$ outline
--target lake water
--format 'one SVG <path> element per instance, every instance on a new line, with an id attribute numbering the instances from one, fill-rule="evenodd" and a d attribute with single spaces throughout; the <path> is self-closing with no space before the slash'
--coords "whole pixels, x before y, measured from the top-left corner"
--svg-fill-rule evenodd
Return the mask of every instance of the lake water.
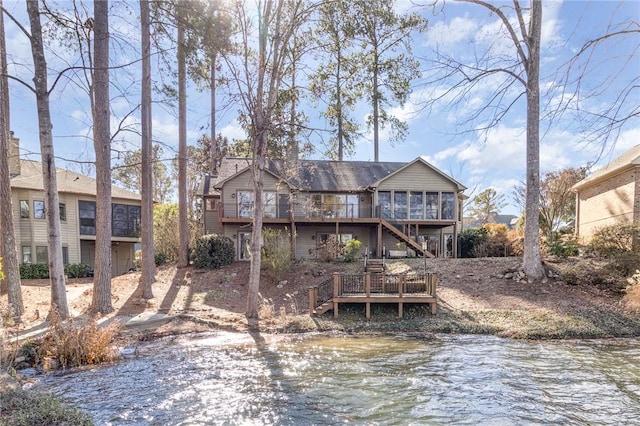
<path id="1" fill-rule="evenodd" d="M 220 333 L 204 338 L 180 338 L 144 346 L 139 356 L 98 368 L 70 371 L 40 376 L 35 387 L 51 391 L 91 413 L 97 425 L 264 425 L 358 424 L 379 425 L 486 424 L 490 425 L 541 424 L 584 425 L 640 425 L 640 339 L 619 340 L 536 342 L 510 340 L 489 336 L 454 335 L 377 337 L 341 336 L 293 336 L 268 339 Z"/>

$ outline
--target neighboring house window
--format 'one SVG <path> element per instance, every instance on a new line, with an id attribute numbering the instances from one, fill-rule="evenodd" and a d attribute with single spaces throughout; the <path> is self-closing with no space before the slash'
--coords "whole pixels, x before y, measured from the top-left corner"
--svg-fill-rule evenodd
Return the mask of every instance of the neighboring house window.
<path id="1" fill-rule="evenodd" d="M 391 219 L 391 192 L 378 192 L 378 200 L 379 214 L 381 218 L 386 219 Z"/>
<path id="2" fill-rule="evenodd" d="M 48 250 L 47 246 L 36 246 L 36 263 L 43 264 L 49 263 L 48 262 Z"/>
<path id="3" fill-rule="evenodd" d="M 32 263 L 32 257 L 31 246 L 22 246 L 22 263 Z"/>
<path id="4" fill-rule="evenodd" d="M 252 217 L 253 212 L 254 196 L 253 192 L 247 191 L 238 191 L 237 195 L 238 217 L 244 218 L 248 218 Z"/>
<path id="5" fill-rule="evenodd" d="M 141 206 L 132 205 L 118 204 L 117 203 L 112 205 L 112 235 L 122 237 L 139 237 L 141 218 Z"/>
<path id="6" fill-rule="evenodd" d="M 37 219 L 44 219 L 45 217 L 45 208 L 44 201 L 36 200 L 33 201 L 34 214 L 34 218 Z"/>
<path id="7" fill-rule="evenodd" d="M 263 217 L 272 218 L 277 218 L 277 207 L 276 200 L 277 200 L 275 192 L 267 191 L 263 191 L 263 204 L 264 208 L 263 213 Z"/>
<path id="8" fill-rule="evenodd" d="M 432 192 L 427 192 L 425 201 L 426 201 L 425 219 L 429 220 L 430 219 L 438 219 L 438 193 Z"/>
<path id="9" fill-rule="evenodd" d="M 63 245 L 62 250 L 63 264 L 65 265 L 69 264 L 68 247 L 64 246 Z"/>
<path id="10" fill-rule="evenodd" d="M 59 206 L 59 213 L 60 221 L 66 221 L 66 206 L 64 203 L 60 203 Z"/>
<path id="11" fill-rule="evenodd" d="M 96 233 L 95 227 L 96 215 L 96 203 L 91 201 L 79 201 L 80 228 L 80 235 L 95 235 Z"/>
<path id="12" fill-rule="evenodd" d="M 454 193 L 444 192 L 442 194 L 442 204 L 441 219 L 446 220 L 450 220 L 454 219 L 455 207 L 454 197 Z"/>
<path id="13" fill-rule="evenodd" d="M 407 219 L 407 192 L 394 192 L 394 218 L 400 220 Z"/>
<path id="14" fill-rule="evenodd" d="M 27 218 L 27 220 L 30 216 L 29 202 L 26 200 L 20 200 L 20 218 Z"/>
<path id="15" fill-rule="evenodd" d="M 410 219 L 423 219 L 423 196 L 422 192 L 411 192 L 410 197 Z"/>

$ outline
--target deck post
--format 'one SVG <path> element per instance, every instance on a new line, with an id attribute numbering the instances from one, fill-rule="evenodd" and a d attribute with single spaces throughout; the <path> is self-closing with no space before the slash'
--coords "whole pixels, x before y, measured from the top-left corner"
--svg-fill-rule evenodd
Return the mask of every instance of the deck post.
<path id="1" fill-rule="evenodd" d="M 369 297 L 370 296 L 371 284 L 371 273 L 369 272 L 367 273 L 365 273 L 364 279 L 365 289 L 365 293 L 366 297 Z"/>
<path id="2" fill-rule="evenodd" d="M 367 302 L 365 303 L 366 307 L 366 318 L 369 319 L 370 319 L 370 302 Z"/>
<path id="3" fill-rule="evenodd" d="M 317 292 L 318 288 L 316 287 L 310 287 L 308 296 L 309 298 L 308 303 L 309 301 L 309 314 L 312 316 L 314 312 L 316 307 L 317 296 Z"/>
<path id="4" fill-rule="evenodd" d="M 398 316 L 399 318 L 403 318 L 403 302 L 399 302 L 398 305 Z"/>
<path id="5" fill-rule="evenodd" d="M 339 303 L 335 301 L 338 296 L 340 296 L 340 274 L 336 272 L 333 276 L 333 294 L 334 300 L 333 304 L 334 318 L 338 318 L 338 307 Z"/>

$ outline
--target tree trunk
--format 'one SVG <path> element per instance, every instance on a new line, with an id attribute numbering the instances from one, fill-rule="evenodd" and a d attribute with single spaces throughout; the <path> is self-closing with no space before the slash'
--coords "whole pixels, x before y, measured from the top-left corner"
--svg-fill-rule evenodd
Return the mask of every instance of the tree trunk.
<path id="1" fill-rule="evenodd" d="M 20 318 L 24 312 L 24 305 L 22 299 L 18 257 L 16 252 L 15 231 L 12 212 L 11 184 L 9 166 L 9 161 L 11 138 L 10 127 L 9 90 L 8 86 L 4 18 L 2 11 L 2 0 L 0 0 L 0 200 L 6 200 L 0 204 L 0 230 L 0 238 L 2 242 L 0 246 L 4 276 L 2 288 L 6 288 L 11 314 Z"/>
<path id="2" fill-rule="evenodd" d="M 155 271 L 153 221 L 153 211 L 152 168 L 151 163 L 153 159 L 152 136 L 152 116 L 151 93 L 150 29 L 149 0 L 140 0 L 141 26 L 142 58 L 141 117 L 141 189 L 142 201 L 141 218 L 142 264 L 141 283 L 143 287 L 143 298 L 148 299 L 153 298 L 152 285 L 155 280 Z"/>
<path id="3" fill-rule="evenodd" d="M 267 144 L 267 134 L 264 128 L 264 119 L 261 112 L 259 112 L 255 121 L 258 132 L 256 139 L 252 166 L 252 170 L 254 183 L 254 199 L 253 226 L 251 238 L 251 245 L 250 249 L 251 257 L 246 317 L 250 319 L 258 319 L 259 315 L 258 311 L 259 307 L 259 292 L 261 261 L 262 228 L 263 222 L 263 208 L 262 197 L 264 185 L 264 178 L 265 160 Z"/>
<path id="4" fill-rule="evenodd" d="M 179 223 L 179 240 L 178 267 L 184 267 L 188 266 L 189 258 L 188 254 L 189 232 L 187 213 L 187 152 L 186 129 L 186 68 L 185 45 L 185 33 L 184 24 L 181 20 L 181 15 L 178 11 L 178 36 L 177 45 L 178 76 L 179 132 L 178 163 L 178 199 L 179 209 L 178 213 Z"/>
<path id="5" fill-rule="evenodd" d="M 49 95 L 47 84 L 47 65 L 44 52 L 40 19 L 39 4 L 38 0 L 27 0 L 27 11 L 31 27 L 31 35 L 30 40 L 34 64 L 34 85 L 36 93 L 39 133 L 41 151 L 47 228 L 48 232 L 48 245 L 49 267 L 51 290 L 51 309 L 56 310 L 61 319 L 67 319 L 69 315 L 66 294 L 59 215 L 59 204 L 51 120 L 50 116 Z"/>
<path id="6" fill-rule="evenodd" d="M 539 71 L 542 6 L 540 1 L 532 0 L 528 42 L 529 56 L 526 64 L 527 72 L 527 131 L 526 154 L 527 158 L 526 173 L 526 210 L 523 268 L 529 280 L 537 280 L 542 279 L 546 276 L 541 261 L 539 238 L 540 186 L 539 133 L 540 106 L 539 101 Z"/>
<path id="7" fill-rule="evenodd" d="M 111 200 L 110 116 L 109 81 L 109 59 L 108 0 L 94 2 L 94 67 L 92 71 L 93 99 L 93 135 L 96 160 L 96 233 L 94 271 L 94 287 L 91 308 L 91 312 L 105 314 L 113 311 L 111 299 L 111 266 L 112 260 L 111 251 L 112 217 Z"/>
<path id="8" fill-rule="evenodd" d="M 217 175 L 218 157 L 218 148 L 216 134 L 216 66 L 217 56 L 214 50 L 209 56 L 211 61 L 210 70 L 210 84 L 211 106 L 211 135 L 210 158 L 210 165 L 212 175 Z"/>
<path id="9" fill-rule="evenodd" d="M 373 82 L 373 121 L 374 143 L 374 162 L 379 162 L 379 103 L 378 70 L 378 63 L 379 59 L 376 51 L 374 59 Z"/>

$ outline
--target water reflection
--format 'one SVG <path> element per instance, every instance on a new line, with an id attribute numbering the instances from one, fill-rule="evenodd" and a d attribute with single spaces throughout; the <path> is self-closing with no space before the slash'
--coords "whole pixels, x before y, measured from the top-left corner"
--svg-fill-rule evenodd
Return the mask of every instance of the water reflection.
<path id="1" fill-rule="evenodd" d="M 488 336 L 385 337 L 321 336 L 291 337 L 268 341 L 258 334 L 240 341 L 224 333 L 206 339 L 182 340 L 145 347 L 146 356 L 91 370 L 44 376 L 37 386 L 48 389 L 75 403 L 92 414 L 97 425 L 330 424 L 344 423 L 367 424 L 629 424 L 640 418 L 640 340 L 581 342 L 531 342 L 507 340 Z"/>

